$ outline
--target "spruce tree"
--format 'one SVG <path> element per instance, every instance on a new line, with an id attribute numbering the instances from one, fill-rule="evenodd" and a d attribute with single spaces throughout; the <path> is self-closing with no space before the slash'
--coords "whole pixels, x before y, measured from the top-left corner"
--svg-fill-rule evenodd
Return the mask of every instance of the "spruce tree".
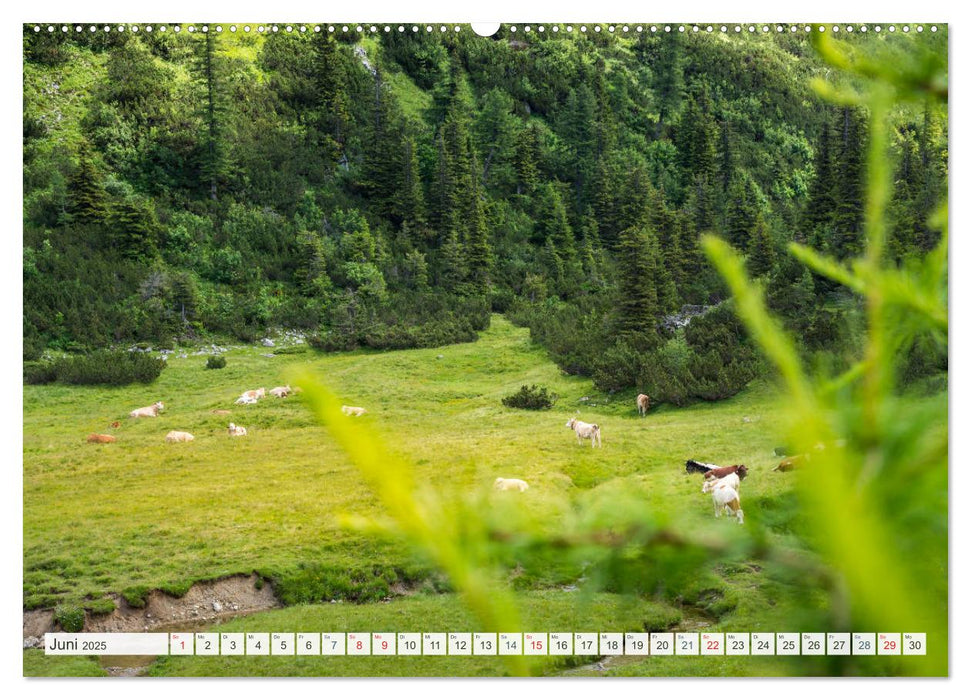
<path id="1" fill-rule="evenodd" d="M 656 345 L 656 329 L 658 310 L 658 296 L 655 284 L 657 261 L 655 257 L 655 244 L 653 238 L 644 227 L 625 229 L 620 235 L 617 250 L 618 284 L 618 324 L 620 335 L 637 347 Z"/>
<path id="2" fill-rule="evenodd" d="M 760 277 L 766 275 L 773 269 L 775 257 L 774 243 L 767 224 L 763 216 L 759 214 L 756 219 L 749 244 L 747 265 L 749 273 L 754 277 Z"/>
<path id="3" fill-rule="evenodd" d="M 107 206 L 107 195 L 102 185 L 100 175 L 94 163 L 90 147 L 84 140 L 79 146 L 77 167 L 68 179 L 69 205 L 69 210 L 74 222 L 83 225 L 99 225 L 105 223 L 108 211 Z"/>
<path id="4" fill-rule="evenodd" d="M 470 289 L 473 294 L 483 295 L 488 291 L 491 280 L 493 263 L 491 246 L 484 208 L 483 197 L 478 186 L 478 178 L 473 175 L 470 193 L 471 203 L 470 217 L 467 230 L 464 249 L 465 257 L 465 268 L 467 272 Z M 470 168 L 473 173 L 478 173 L 477 164 L 474 151 L 472 150 Z"/>
<path id="5" fill-rule="evenodd" d="M 759 213 L 749 181 L 739 174 L 733 181 L 729 188 L 726 212 L 726 223 L 725 227 L 727 240 L 739 250 L 747 250 L 755 227 Z"/>
<path id="6" fill-rule="evenodd" d="M 537 166 L 539 155 L 539 137 L 537 127 L 530 123 L 523 127 L 517 134 L 514 162 L 517 176 L 516 194 L 531 194 L 539 182 L 539 171 Z"/>
<path id="7" fill-rule="evenodd" d="M 217 200 L 218 190 L 228 177 L 231 170 L 225 128 L 226 110 L 225 83 L 223 60 L 218 53 L 216 32 L 206 32 L 198 42 L 196 65 L 197 81 L 202 87 L 202 115 L 203 127 L 200 177 L 212 200 Z"/>
<path id="8" fill-rule="evenodd" d="M 866 128 L 863 115 L 857 110 L 845 106 L 840 112 L 838 137 L 839 151 L 837 155 L 835 202 L 833 225 L 832 250 L 840 260 L 861 255 L 863 248 L 863 235 L 865 176 Z"/>
<path id="9" fill-rule="evenodd" d="M 313 49 L 312 69 L 314 82 L 316 86 L 316 108 L 313 121 L 317 132 L 322 155 L 327 162 L 341 165 L 346 168 L 348 164 L 346 149 L 352 120 L 341 49 L 329 33 L 321 31 L 314 34 L 312 41 Z"/>
<path id="10" fill-rule="evenodd" d="M 823 124 L 815 150 L 814 163 L 814 177 L 809 189 L 808 201 L 802 219 L 802 240 L 809 240 L 817 232 L 832 221 L 835 213 L 835 192 L 836 188 L 833 135 L 830 120 L 826 119 Z"/>
<path id="11" fill-rule="evenodd" d="M 117 250 L 126 258 L 144 262 L 150 260 L 157 252 L 157 242 L 159 226 L 152 201 L 136 198 L 127 198 L 116 205 L 110 217 L 111 227 L 111 238 Z"/>

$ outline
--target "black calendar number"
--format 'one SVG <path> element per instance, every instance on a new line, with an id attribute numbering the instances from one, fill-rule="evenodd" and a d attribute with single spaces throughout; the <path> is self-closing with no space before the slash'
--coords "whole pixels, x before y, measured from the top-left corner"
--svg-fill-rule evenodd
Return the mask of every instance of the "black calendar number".
<path id="1" fill-rule="evenodd" d="M 811 640 L 807 642 L 807 649 L 812 651 L 816 651 L 821 649 L 821 643 L 817 640 Z"/>
<path id="2" fill-rule="evenodd" d="M 415 640 L 408 640 L 404 642 L 403 641 L 403 645 L 406 650 L 412 651 L 416 650 L 417 646 Z"/>
<path id="3" fill-rule="evenodd" d="M 306 650 L 312 650 L 312 643 L 309 639 L 306 643 L 306 647 L 305 645 Z"/>
<path id="4" fill-rule="evenodd" d="M 769 648 L 769 642 L 762 640 L 764 641 L 758 641 L 756 645 L 756 649 L 760 651 L 767 651 Z"/>
<path id="5" fill-rule="evenodd" d="M 205 640 L 207 641 L 204 641 L 204 649 L 207 650 L 207 651 L 211 649 L 211 643 L 209 640 Z"/>
<path id="6" fill-rule="evenodd" d="M 590 640 L 584 640 L 580 642 L 581 648 L 584 650 L 590 650 L 592 647 L 592 641 Z"/>
<path id="7" fill-rule="evenodd" d="M 832 644 L 833 651 L 840 651 L 844 649 L 845 645 L 845 641 L 841 640 L 834 640 Z"/>
<path id="8" fill-rule="evenodd" d="M 669 649 L 670 646 L 668 640 L 661 640 L 656 643 L 656 648 L 661 651 L 665 651 Z"/>
<path id="9" fill-rule="evenodd" d="M 466 642 L 462 640 L 457 640 L 455 644 L 455 648 L 460 651 L 462 651 L 466 650 L 467 646 Z"/>
<path id="10" fill-rule="evenodd" d="M 795 649 L 795 641 L 787 640 L 782 642 L 782 649 L 784 650 L 791 651 Z"/>
<path id="11" fill-rule="evenodd" d="M 908 640 L 908 649 L 912 651 L 922 650 L 922 645 L 920 641 L 916 640 Z"/>
<path id="12" fill-rule="evenodd" d="M 744 650 L 744 645 L 743 641 L 739 640 L 732 640 L 732 650 L 737 651 Z"/>

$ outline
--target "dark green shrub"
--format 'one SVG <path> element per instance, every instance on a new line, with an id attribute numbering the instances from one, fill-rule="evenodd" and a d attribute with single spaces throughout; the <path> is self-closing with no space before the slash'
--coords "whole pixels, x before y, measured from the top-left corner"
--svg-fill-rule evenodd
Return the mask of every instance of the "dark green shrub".
<path id="1" fill-rule="evenodd" d="M 58 382 L 80 385 L 123 385 L 137 382 L 147 384 L 156 380 L 165 366 L 165 362 L 147 353 L 103 350 L 76 357 L 65 357 L 54 362 Z"/>
<path id="2" fill-rule="evenodd" d="M 24 381 L 28 384 L 47 384 L 55 381 L 68 384 L 83 385 L 111 385 L 118 386 L 137 382 L 147 384 L 156 380 L 165 366 L 165 362 L 146 353 L 134 352 L 99 350 L 86 355 L 62 357 L 52 362 L 24 363 Z"/>
<path id="3" fill-rule="evenodd" d="M 57 375 L 55 368 L 54 362 L 46 361 L 38 362 L 24 362 L 23 369 L 23 378 L 25 383 L 30 385 L 47 384 L 56 381 Z"/>
<path id="4" fill-rule="evenodd" d="M 531 410 L 543 410 L 551 408 L 555 403 L 558 398 L 556 394 L 549 392 L 546 387 L 539 387 L 535 384 L 530 386 L 523 385 L 517 392 L 503 398 L 502 401 L 503 405 L 510 408 L 517 408 Z"/>
<path id="5" fill-rule="evenodd" d="M 206 364 L 206 369 L 223 369 L 226 365 L 226 360 L 224 356 L 218 355 L 213 355 L 208 357 Z"/>
<path id="6" fill-rule="evenodd" d="M 54 621 L 66 632 L 70 632 L 74 633 L 79 632 L 83 629 L 85 620 L 85 613 L 83 608 L 73 605 L 63 604 L 56 607 L 54 613 Z"/>

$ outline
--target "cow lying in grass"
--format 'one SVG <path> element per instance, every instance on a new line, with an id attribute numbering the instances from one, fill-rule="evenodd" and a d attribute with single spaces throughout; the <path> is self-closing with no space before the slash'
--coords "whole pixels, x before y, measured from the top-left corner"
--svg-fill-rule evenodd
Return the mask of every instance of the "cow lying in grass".
<path id="1" fill-rule="evenodd" d="M 87 442 L 101 444 L 112 443 L 116 442 L 116 438 L 113 436 L 105 434 L 90 434 L 87 438 Z"/>
<path id="2" fill-rule="evenodd" d="M 509 479 L 498 477 L 494 483 L 494 488 L 501 491 L 518 490 L 519 492 L 523 492 L 529 488 L 527 483 L 525 481 L 518 479 Z"/>
<path id="3" fill-rule="evenodd" d="M 129 416 L 133 418 L 148 417 L 157 417 L 160 411 L 164 409 L 164 405 L 160 400 L 149 406 L 136 409 L 130 412 Z"/>
<path id="4" fill-rule="evenodd" d="M 170 431 L 165 437 L 165 441 L 169 443 L 184 442 L 189 442 L 194 440 L 194 436 L 188 432 L 180 431 Z"/>
<path id="5" fill-rule="evenodd" d="M 235 425 L 234 423 L 229 423 L 228 430 L 230 436 L 247 436 L 247 431 L 245 427 Z"/>
<path id="6" fill-rule="evenodd" d="M 344 405 L 340 408 L 343 414 L 349 416 L 361 416 L 367 413 L 366 409 L 360 407 L 348 406 Z"/>
<path id="7" fill-rule="evenodd" d="M 706 474 L 710 470 L 717 468 L 717 465 L 697 461 L 688 459 L 685 463 L 685 472 L 689 474 L 694 473 Z"/>
<path id="8" fill-rule="evenodd" d="M 293 392 L 291 388 L 288 384 L 287 386 L 281 386 L 275 387 L 268 392 L 271 395 L 277 398 L 285 398 Z"/>
<path id="9" fill-rule="evenodd" d="M 578 440 L 578 444 L 582 444 L 582 439 L 587 439 L 591 440 L 591 447 L 599 446 L 602 447 L 600 428 L 597 424 L 591 424 L 580 421 L 575 418 L 571 418 L 565 425 L 574 431 Z"/>

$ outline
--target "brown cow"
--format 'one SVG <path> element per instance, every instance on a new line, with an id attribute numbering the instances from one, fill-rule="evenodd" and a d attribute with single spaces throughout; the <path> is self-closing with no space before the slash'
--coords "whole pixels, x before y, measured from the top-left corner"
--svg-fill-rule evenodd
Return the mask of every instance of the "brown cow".
<path id="1" fill-rule="evenodd" d="M 795 455 L 781 461 L 772 471 L 785 472 L 798 468 L 804 465 L 809 459 L 809 455 Z"/>
<path id="2" fill-rule="evenodd" d="M 706 472 L 704 476 L 705 479 L 720 479 L 730 474 L 737 474 L 740 480 L 745 478 L 748 472 L 746 465 L 733 465 L 726 467 L 716 467 Z"/>
<path id="3" fill-rule="evenodd" d="M 644 394 L 639 394 L 636 400 L 638 411 L 641 416 L 645 416 L 649 410 L 650 406 L 650 399 L 648 395 Z"/>
<path id="4" fill-rule="evenodd" d="M 116 442 L 116 438 L 113 436 L 105 434 L 90 434 L 87 438 L 87 442 L 92 443 L 103 444 L 108 443 L 112 443 Z"/>

